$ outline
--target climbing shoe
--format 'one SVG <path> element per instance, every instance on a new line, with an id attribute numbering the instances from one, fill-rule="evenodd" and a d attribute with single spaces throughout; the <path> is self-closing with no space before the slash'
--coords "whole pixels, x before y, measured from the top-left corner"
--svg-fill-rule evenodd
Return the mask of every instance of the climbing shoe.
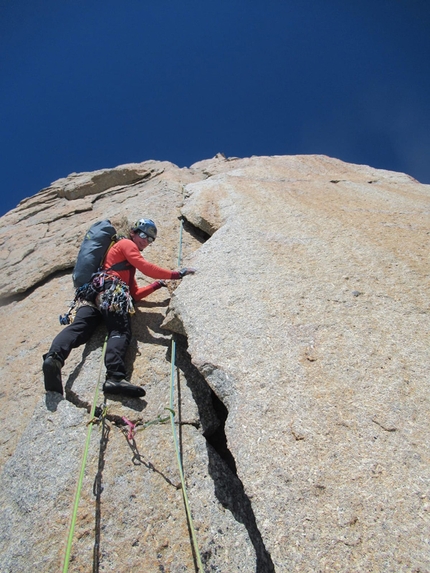
<path id="1" fill-rule="evenodd" d="M 134 397 L 141 397 L 145 396 L 146 392 L 142 387 L 134 385 L 124 379 L 118 379 L 108 378 L 103 385 L 103 392 L 106 393 L 119 395 L 118 394 Z"/>
<path id="2" fill-rule="evenodd" d="M 43 369 L 45 390 L 50 391 L 56 392 L 63 395 L 63 390 L 61 374 L 62 362 L 54 355 L 44 355 Z"/>

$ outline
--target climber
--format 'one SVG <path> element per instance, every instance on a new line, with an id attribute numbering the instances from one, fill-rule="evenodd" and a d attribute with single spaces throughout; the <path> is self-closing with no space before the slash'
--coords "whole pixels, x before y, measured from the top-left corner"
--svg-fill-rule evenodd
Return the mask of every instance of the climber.
<path id="1" fill-rule="evenodd" d="M 120 239 L 110 248 L 100 271 L 93 276 L 91 281 L 77 290 L 77 309 L 74 321 L 55 337 L 48 352 L 43 357 L 43 367 L 45 390 L 63 394 L 61 370 L 72 349 L 86 343 L 90 338 L 99 323 L 104 320 L 108 333 L 105 358 L 106 379 L 103 385 L 103 393 L 120 394 L 135 397 L 143 397 L 146 391 L 140 386 L 133 385 L 126 379 L 125 356 L 131 337 L 131 327 L 130 314 L 134 313 L 133 301 L 138 301 L 160 288 L 167 286 L 165 279 L 181 279 L 186 275 L 196 273 L 194 268 L 184 268 L 179 271 L 172 271 L 160 267 L 145 260 L 140 252 L 153 243 L 157 235 L 157 229 L 153 220 L 141 218 L 130 228 L 129 237 Z M 158 280 L 147 286 L 139 287 L 135 278 L 136 269 L 148 276 Z M 110 270 L 115 264 L 127 261 L 125 270 Z"/>

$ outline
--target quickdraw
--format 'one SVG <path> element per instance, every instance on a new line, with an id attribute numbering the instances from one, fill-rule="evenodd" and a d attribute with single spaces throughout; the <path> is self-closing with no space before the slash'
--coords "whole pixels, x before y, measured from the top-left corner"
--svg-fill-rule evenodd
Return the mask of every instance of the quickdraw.
<path id="1" fill-rule="evenodd" d="M 96 414 L 98 409 L 99 410 L 99 414 L 94 416 L 86 424 L 87 427 L 91 424 L 101 424 L 106 417 L 108 408 L 105 404 L 102 408 L 96 408 L 96 413 L 95 411 Z"/>
<path id="2" fill-rule="evenodd" d="M 132 441 L 137 431 L 143 430 L 153 425 L 158 424 L 162 424 L 167 423 L 170 419 L 170 414 L 176 415 L 173 409 L 165 407 L 164 409 L 169 411 L 169 416 L 162 417 L 160 413 L 154 420 L 152 420 L 144 423 L 140 421 L 135 423 L 131 422 L 128 418 L 122 416 L 122 419 L 128 427 L 128 431 L 127 436 L 128 441 Z"/>

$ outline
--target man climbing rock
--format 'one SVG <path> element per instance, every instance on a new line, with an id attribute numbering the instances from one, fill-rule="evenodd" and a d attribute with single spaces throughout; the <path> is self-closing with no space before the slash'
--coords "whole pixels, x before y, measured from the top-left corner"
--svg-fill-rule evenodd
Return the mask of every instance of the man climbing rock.
<path id="1" fill-rule="evenodd" d="M 120 394 L 135 397 L 144 397 L 145 391 L 142 387 L 131 384 L 126 378 L 125 357 L 131 338 L 131 326 L 130 315 L 134 313 L 133 301 L 138 301 L 160 288 L 166 286 L 165 279 L 181 279 L 186 275 L 195 273 L 195 269 L 185 267 L 179 271 L 173 271 L 159 267 L 144 259 L 140 252 L 156 240 L 157 230 L 155 223 L 149 219 L 141 218 L 130 228 L 129 237 L 118 240 L 108 251 L 101 271 L 92 276 L 92 280 L 77 290 L 77 310 L 73 321 L 55 337 L 47 354 L 43 356 L 43 367 L 45 390 L 63 394 L 61 370 L 72 349 L 86 343 L 100 322 L 104 320 L 108 333 L 108 337 L 105 356 L 106 379 L 103 385 L 103 393 Z M 139 287 L 135 278 L 136 269 L 148 276 L 158 280 L 147 286 Z"/>

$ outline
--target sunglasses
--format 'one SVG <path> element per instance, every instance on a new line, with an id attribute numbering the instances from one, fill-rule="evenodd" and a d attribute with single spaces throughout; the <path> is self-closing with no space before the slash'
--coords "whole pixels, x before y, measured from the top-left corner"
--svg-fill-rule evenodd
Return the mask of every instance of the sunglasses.
<path id="1" fill-rule="evenodd" d="M 147 239 L 147 240 L 149 244 L 153 243 L 155 239 L 152 237 L 143 232 L 138 232 L 137 234 L 143 239 Z"/>

